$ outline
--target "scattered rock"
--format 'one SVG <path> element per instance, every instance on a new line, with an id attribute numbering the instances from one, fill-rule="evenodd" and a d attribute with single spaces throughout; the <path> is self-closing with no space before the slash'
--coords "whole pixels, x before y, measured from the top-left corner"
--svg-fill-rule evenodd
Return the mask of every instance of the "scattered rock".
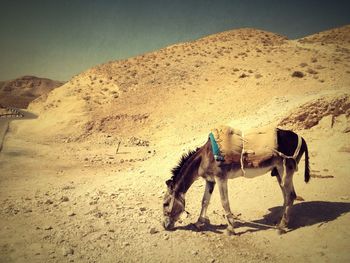
<path id="1" fill-rule="evenodd" d="M 103 215 L 103 213 L 99 211 L 100 212 L 97 212 L 94 216 L 98 218 L 101 218 Z"/>
<path id="2" fill-rule="evenodd" d="M 46 226 L 45 225 L 44 230 L 52 230 L 54 228 L 51 226 Z"/>
<path id="3" fill-rule="evenodd" d="M 62 196 L 60 200 L 62 201 L 60 202 L 68 202 L 69 200 L 70 199 L 66 196 Z"/>
<path id="4" fill-rule="evenodd" d="M 350 126 L 346 127 L 343 131 L 343 133 L 349 133 L 350 131 Z"/>
<path id="5" fill-rule="evenodd" d="M 71 185 L 66 185 L 61 188 L 63 190 L 70 190 L 75 189 L 75 187 Z"/>
<path id="6" fill-rule="evenodd" d="M 53 201 L 51 199 L 47 199 L 45 202 L 45 204 L 53 204 Z"/>
<path id="7" fill-rule="evenodd" d="M 150 234 L 155 234 L 159 232 L 155 227 L 152 227 L 150 230 Z"/>
<path id="8" fill-rule="evenodd" d="M 77 215 L 72 211 L 70 211 L 66 214 L 71 217 Z"/>
<path id="9" fill-rule="evenodd" d="M 304 77 L 304 73 L 300 71 L 295 71 L 292 73 L 292 77 L 303 78 Z"/>
<path id="10" fill-rule="evenodd" d="M 69 255 L 73 255 L 74 254 L 74 250 L 71 248 L 64 247 L 63 249 L 62 247 L 62 255 L 66 257 Z"/>

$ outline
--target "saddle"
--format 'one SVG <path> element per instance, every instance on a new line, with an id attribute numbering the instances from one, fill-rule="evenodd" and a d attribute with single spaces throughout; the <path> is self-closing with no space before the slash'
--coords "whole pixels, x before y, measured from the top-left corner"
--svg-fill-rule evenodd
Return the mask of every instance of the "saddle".
<path id="1" fill-rule="evenodd" d="M 261 163 L 276 155 L 277 147 L 277 129 L 256 129 L 250 130 L 245 133 L 238 129 L 227 126 L 220 126 L 212 130 L 209 137 L 213 145 L 217 145 L 216 150 L 212 147 L 216 160 L 219 160 L 227 164 L 240 164 L 241 168 L 258 168 Z"/>

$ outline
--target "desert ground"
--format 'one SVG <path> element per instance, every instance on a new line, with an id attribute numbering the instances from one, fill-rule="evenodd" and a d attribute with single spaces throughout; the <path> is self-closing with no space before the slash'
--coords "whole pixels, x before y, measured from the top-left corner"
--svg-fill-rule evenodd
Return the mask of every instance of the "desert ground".
<path id="1" fill-rule="evenodd" d="M 181 43 L 125 60 L 113 61 L 94 67 L 73 77 L 70 81 L 31 102 L 27 110 L 31 118 L 0 118 L 0 124 L 3 146 L 0 157 L 0 262 L 350 262 L 350 223 L 350 120 L 350 26 L 344 26 L 292 41 L 276 34 L 255 29 L 241 29 L 224 32 L 186 43 Z M 227 124 L 243 130 L 262 127 L 280 127 L 292 130 L 303 136 L 308 145 L 310 156 L 311 180 L 308 184 L 304 183 L 304 159 L 300 161 L 299 170 L 294 176 L 295 191 L 304 201 L 295 201 L 288 232 L 280 236 L 275 229 L 247 223 L 237 223 L 237 235 L 226 235 L 227 224 L 216 188 L 207 212 L 212 223 L 202 231 L 196 231 L 193 226 L 199 215 L 205 180 L 198 179 L 186 194 L 186 209 L 174 231 L 165 231 L 162 226 L 162 202 L 166 188 L 165 181 L 171 177 L 171 171 L 183 154 L 205 143 L 212 128 L 222 124 Z M 239 178 L 229 181 L 229 192 L 232 211 L 243 220 L 274 226 L 278 221 L 283 202 L 276 178 L 268 174 L 254 179 Z"/>

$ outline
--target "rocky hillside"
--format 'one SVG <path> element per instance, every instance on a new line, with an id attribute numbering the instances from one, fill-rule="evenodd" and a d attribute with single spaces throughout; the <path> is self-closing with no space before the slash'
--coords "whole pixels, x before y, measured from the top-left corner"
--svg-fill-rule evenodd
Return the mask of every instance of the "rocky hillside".
<path id="1" fill-rule="evenodd" d="M 303 38 L 299 40 L 299 42 L 304 43 L 317 43 L 323 45 L 330 44 L 343 45 L 347 45 L 347 47 L 350 43 L 350 25 L 348 25 L 341 27 L 332 29 L 325 31 L 309 36 Z"/>
<path id="2" fill-rule="evenodd" d="M 38 124 L 32 132 L 36 133 L 49 128 L 57 139 L 81 140 L 97 133 L 128 138 L 131 128 L 134 135 L 153 137 L 160 130 L 179 136 L 192 131 L 204 131 L 220 122 L 229 122 L 237 116 L 241 117 L 252 113 L 270 101 L 274 96 L 312 93 L 328 89 L 335 90 L 347 88 L 350 83 L 349 59 L 350 53 L 350 43 L 344 40 L 348 35 L 349 26 L 310 36 L 300 40 L 289 40 L 282 36 L 268 32 L 254 29 L 238 29 L 209 36 L 195 41 L 173 45 L 160 50 L 124 60 L 112 61 L 92 68 L 74 77 L 66 84 L 50 93 L 48 97 L 42 97 L 31 104 L 30 109 L 39 114 Z M 305 41 L 305 39 L 315 39 L 322 35 L 332 35 L 328 32 L 335 32 L 339 41 L 333 42 Z M 194 113 L 197 117 L 199 123 L 187 123 Z M 51 138 L 51 134 L 46 135 Z"/>
<path id="3" fill-rule="evenodd" d="M 64 84 L 64 82 L 60 81 L 56 81 L 44 78 L 41 78 L 33 76 L 24 76 L 13 80 L 5 81 L 0 82 L 0 104 L 7 107 L 27 108 L 28 104 L 41 95 L 45 95 L 54 89 Z"/>

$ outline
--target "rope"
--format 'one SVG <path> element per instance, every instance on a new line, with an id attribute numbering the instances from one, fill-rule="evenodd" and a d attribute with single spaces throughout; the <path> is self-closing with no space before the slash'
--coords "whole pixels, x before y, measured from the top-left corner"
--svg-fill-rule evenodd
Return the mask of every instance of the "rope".
<path id="1" fill-rule="evenodd" d="M 254 225 L 265 227 L 274 229 L 278 229 L 276 228 L 278 227 L 269 225 L 261 223 L 260 223 L 249 221 L 244 220 L 240 219 L 235 219 L 236 222 L 243 223 L 248 223 Z"/>

